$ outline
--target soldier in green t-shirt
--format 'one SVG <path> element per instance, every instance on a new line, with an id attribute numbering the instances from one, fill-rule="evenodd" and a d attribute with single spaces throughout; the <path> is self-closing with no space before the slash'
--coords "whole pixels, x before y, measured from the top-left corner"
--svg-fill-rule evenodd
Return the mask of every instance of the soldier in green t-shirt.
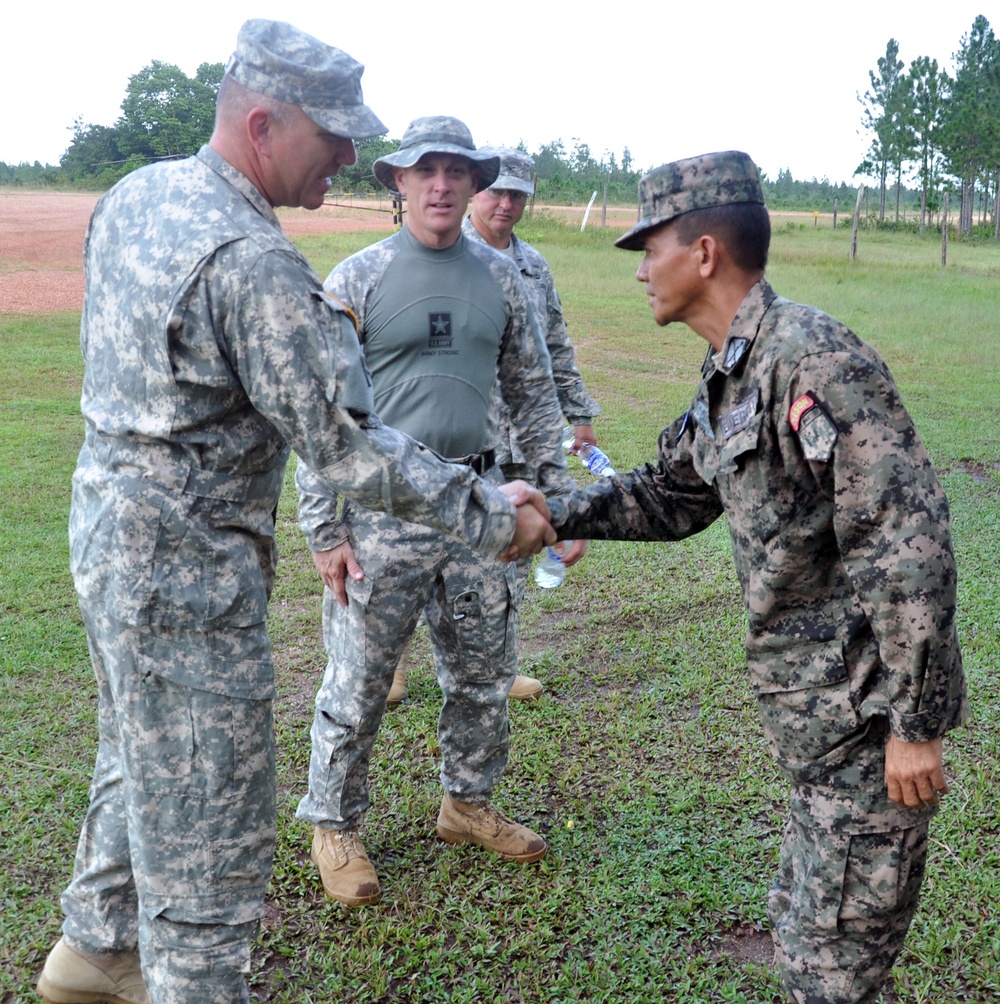
<path id="1" fill-rule="evenodd" d="M 545 839 L 504 816 L 489 800 L 508 760 L 507 696 L 516 672 L 512 607 L 515 571 L 433 531 L 347 503 L 338 516 L 336 494 L 307 468 L 299 466 L 300 520 L 326 586 L 322 622 L 329 661 L 316 700 L 308 794 L 301 801 L 297 816 L 315 825 L 312 853 L 329 896 L 354 906 L 375 901 L 380 893 L 378 878 L 357 833 L 369 804 L 368 763 L 395 667 L 423 611 L 426 617 L 444 702 L 439 723 L 444 795 L 436 831 L 444 840 L 474 842 L 520 862 L 536 861 L 546 853 Z M 490 400 L 497 379 L 513 412 L 520 442 L 546 495 L 570 488 L 560 441 L 562 419 L 543 338 L 518 268 L 508 257 L 461 234 L 469 196 L 497 178 L 498 158 L 478 152 L 464 123 L 444 116 L 418 119 L 407 128 L 399 151 L 375 162 L 375 177 L 407 199 L 407 223 L 401 231 L 345 260 L 329 275 L 324 288 L 354 312 L 380 416 L 443 455 L 502 482 L 491 439 Z"/>

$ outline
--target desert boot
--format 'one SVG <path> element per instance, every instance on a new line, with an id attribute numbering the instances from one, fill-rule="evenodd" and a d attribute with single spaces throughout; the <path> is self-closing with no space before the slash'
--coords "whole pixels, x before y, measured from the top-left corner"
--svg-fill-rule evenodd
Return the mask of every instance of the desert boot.
<path id="1" fill-rule="evenodd" d="M 548 847 L 545 840 L 528 828 L 510 819 L 488 802 L 481 804 L 461 803 L 445 792 L 437 821 L 437 834 L 443 840 L 450 843 L 471 843 L 493 850 L 506 859 L 523 863 L 539 861 L 547 853 Z"/>
<path id="2" fill-rule="evenodd" d="M 38 994 L 51 1004 L 150 1004 L 150 998 L 146 990 L 141 972 L 138 952 L 134 950 L 114 953 L 91 953 L 73 948 L 61 937 L 50 951 L 37 985 Z"/>
<path id="3" fill-rule="evenodd" d="M 380 897 L 380 887 L 378 878 L 356 829 L 334 830 L 317 826 L 314 830 L 311 852 L 311 859 L 319 870 L 325 892 L 330 897 L 352 907 L 375 903 Z"/>
<path id="4" fill-rule="evenodd" d="M 529 701 L 537 698 L 541 695 L 543 688 L 540 681 L 524 674 L 518 673 L 516 676 L 508 696 L 513 700 Z"/>

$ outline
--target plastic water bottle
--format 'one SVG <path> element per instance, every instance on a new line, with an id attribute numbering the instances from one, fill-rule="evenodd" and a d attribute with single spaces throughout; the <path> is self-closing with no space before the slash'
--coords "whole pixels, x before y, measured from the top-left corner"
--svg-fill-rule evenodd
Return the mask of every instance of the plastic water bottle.
<path id="1" fill-rule="evenodd" d="M 535 583 L 540 587 L 546 589 L 554 589 L 564 581 L 566 573 L 566 567 L 563 563 L 559 554 L 551 546 L 547 546 L 536 565 L 534 572 Z"/>
<path id="2" fill-rule="evenodd" d="M 596 477 L 611 477 L 616 474 L 607 455 L 594 444 L 586 444 L 578 451 L 577 455 L 580 460 Z M 569 426 L 563 429 L 563 446 L 567 453 L 571 452 L 575 439 L 575 431 L 573 427 Z"/>
<path id="3" fill-rule="evenodd" d="M 612 467 L 609 457 L 601 450 L 593 444 L 585 444 L 579 451 L 578 456 L 584 465 L 597 477 L 613 477 L 616 473 Z"/>

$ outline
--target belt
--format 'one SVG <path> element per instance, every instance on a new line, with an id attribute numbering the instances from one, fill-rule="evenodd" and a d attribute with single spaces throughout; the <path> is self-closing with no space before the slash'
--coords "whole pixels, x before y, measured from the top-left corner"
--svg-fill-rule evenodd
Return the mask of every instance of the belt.
<path id="1" fill-rule="evenodd" d="M 479 453 L 456 458 L 449 458 L 450 462 L 469 466 L 479 475 L 483 475 L 494 467 L 496 462 L 496 449 L 490 448 Z"/>

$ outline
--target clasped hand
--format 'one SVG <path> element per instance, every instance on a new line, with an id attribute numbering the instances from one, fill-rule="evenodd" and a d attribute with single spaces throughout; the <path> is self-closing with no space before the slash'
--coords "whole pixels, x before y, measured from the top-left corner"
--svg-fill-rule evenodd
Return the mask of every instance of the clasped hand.
<path id="1" fill-rule="evenodd" d="M 555 543 L 557 538 L 549 522 L 550 513 L 542 493 L 524 481 L 516 480 L 499 486 L 501 491 L 517 506 L 517 524 L 512 542 L 498 557 L 503 561 L 513 561 L 538 553 L 544 547 Z"/>
<path id="2" fill-rule="evenodd" d="M 556 535 L 549 523 L 549 509 L 541 493 L 524 481 L 513 481 L 500 486 L 500 490 L 517 506 L 517 524 L 512 542 L 500 556 L 500 560 L 510 561 L 539 552 L 545 546 L 555 543 Z M 313 561 L 325 585 L 329 588 L 340 605 L 348 606 L 346 586 L 347 577 L 358 582 L 364 578 L 364 573 L 349 542 L 345 542 L 330 550 L 312 552 Z"/>
<path id="3" fill-rule="evenodd" d="M 943 770 L 942 739 L 938 738 L 923 742 L 904 742 L 891 735 L 887 741 L 885 755 L 885 773 L 888 797 L 900 807 L 913 809 L 938 804 L 941 795 L 947 793 L 949 789 Z"/>

